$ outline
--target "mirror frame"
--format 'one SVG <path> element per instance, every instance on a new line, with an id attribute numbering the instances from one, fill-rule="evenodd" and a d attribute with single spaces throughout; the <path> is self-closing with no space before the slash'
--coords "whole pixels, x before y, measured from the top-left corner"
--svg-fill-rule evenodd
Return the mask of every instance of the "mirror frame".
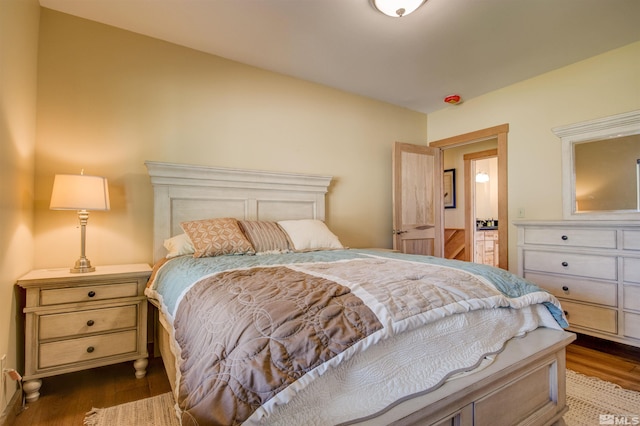
<path id="1" fill-rule="evenodd" d="M 562 140 L 562 187 L 563 219 L 568 220 L 623 220 L 627 219 L 640 220 L 640 211 L 634 210 L 586 211 L 582 212 L 576 211 L 574 151 L 574 144 L 591 141 L 612 139 L 618 137 L 640 134 L 640 110 L 629 112 L 554 128 L 551 131 Z"/>

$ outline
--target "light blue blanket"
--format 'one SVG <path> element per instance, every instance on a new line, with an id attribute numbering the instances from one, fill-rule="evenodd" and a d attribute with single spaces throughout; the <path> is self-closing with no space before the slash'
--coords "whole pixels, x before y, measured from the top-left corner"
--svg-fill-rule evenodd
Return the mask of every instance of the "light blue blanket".
<path id="1" fill-rule="evenodd" d="M 261 266 L 298 264 L 316 262 L 331 262 L 343 260 L 367 258 L 374 256 L 445 266 L 463 270 L 476 275 L 481 276 L 490 282 L 507 297 L 514 298 L 533 292 L 542 291 L 538 286 L 507 271 L 486 265 L 427 256 L 405 254 L 374 250 L 351 249 L 347 250 L 319 251 L 303 253 L 270 254 L 255 256 L 241 255 L 237 256 L 231 255 L 196 259 L 191 256 L 183 256 L 173 259 L 162 266 L 157 273 L 152 288 L 156 292 L 161 296 L 167 312 L 173 317 L 179 299 L 183 292 L 200 279 L 200 278 L 230 269 L 240 269 Z M 561 327 L 566 328 L 568 324 L 559 308 L 551 303 L 544 304 Z"/>

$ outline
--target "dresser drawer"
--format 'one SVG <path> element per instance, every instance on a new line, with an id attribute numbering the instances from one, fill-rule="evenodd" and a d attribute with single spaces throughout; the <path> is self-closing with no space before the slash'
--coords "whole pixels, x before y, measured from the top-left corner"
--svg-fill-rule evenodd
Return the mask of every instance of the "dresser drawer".
<path id="1" fill-rule="evenodd" d="M 625 285 L 623 290 L 624 294 L 624 309 L 628 309 L 640 311 L 640 286 L 630 285 Z"/>
<path id="2" fill-rule="evenodd" d="M 527 244 L 538 244 L 564 246 L 579 247 L 602 248 L 616 248 L 617 244 L 616 231 L 603 229 L 581 229 L 559 228 L 526 228 L 524 231 L 524 242 Z"/>
<path id="3" fill-rule="evenodd" d="M 623 280 L 627 282 L 631 282 L 640 283 L 640 259 L 632 258 L 623 258 Z"/>
<path id="4" fill-rule="evenodd" d="M 138 312 L 137 305 L 131 305 L 118 307 L 81 311 L 59 314 L 41 315 L 39 325 L 39 338 L 42 340 L 67 337 L 115 330 L 136 327 Z"/>
<path id="5" fill-rule="evenodd" d="M 633 338 L 640 339 L 640 315 L 626 312 L 624 314 L 624 335 Z"/>
<path id="6" fill-rule="evenodd" d="M 617 334 L 617 310 L 598 307 L 565 301 L 560 302 L 571 327 L 582 327 L 609 333 Z"/>
<path id="7" fill-rule="evenodd" d="M 623 249 L 628 250 L 636 250 L 640 251 L 640 231 L 623 230 Z"/>
<path id="8" fill-rule="evenodd" d="M 40 293 L 40 301 L 41 305 L 48 305 L 101 300 L 125 297 L 134 297 L 138 295 L 138 285 L 137 281 L 132 281 L 113 284 L 91 285 L 87 286 L 63 288 L 51 289 L 43 289 Z"/>
<path id="9" fill-rule="evenodd" d="M 618 303 L 618 287 L 616 282 L 595 281 L 563 275 L 554 275 L 544 274 L 526 271 L 524 277 L 558 297 L 577 301 L 588 302 L 616 307 Z"/>
<path id="10" fill-rule="evenodd" d="M 39 348 L 39 368 L 42 369 L 80 362 L 94 360 L 100 358 L 129 353 L 134 353 L 138 351 L 137 342 L 137 330 L 130 330 L 121 332 L 60 341 L 41 344 Z"/>
<path id="11" fill-rule="evenodd" d="M 528 250 L 524 252 L 524 269 L 527 271 L 535 271 L 582 276 L 597 279 L 617 280 L 617 257 L 555 252 Z"/>

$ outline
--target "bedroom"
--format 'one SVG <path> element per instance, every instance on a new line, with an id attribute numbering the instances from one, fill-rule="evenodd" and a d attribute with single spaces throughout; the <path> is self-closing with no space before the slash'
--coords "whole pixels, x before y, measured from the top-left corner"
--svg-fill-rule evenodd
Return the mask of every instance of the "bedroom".
<path id="1" fill-rule="evenodd" d="M 152 194 L 143 162 L 149 159 L 227 166 L 336 175 L 328 205 L 328 223 L 346 245 L 390 247 L 390 149 L 393 140 L 419 144 L 503 123 L 509 123 L 509 211 L 512 218 L 521 207 L 532 220 L 561 218 L 560 142 L 549 130 L 563 124 L 639 109 L 640 42 L 633 43 L 470 100 L 457 108 L 445 107 L 432 113 L 424 114 L 265 71 L 39 7 L 37 2 L 3 1 L 3 43 L 10 39 L 12 50 L 3 49 L 3 90 L 4 133 L 2 143 L 3 216 L 0 222 L 2 249 L 0 354 L 7 354 L 7 365 L 16 365 L 21 353 L 16 344 L 17 311 L 13 293 L 15 280 L 30 269 L 64 266 L 77 256 L 77 231 L 73 215 L 47 210 L 53 174 L 80 170 L 109 177 L 112 211 L 92 214 L 87 249 L 94 264 L 150 262 Z M 509 243 L 511 270 L 516 270 L 515 231 Z"/>

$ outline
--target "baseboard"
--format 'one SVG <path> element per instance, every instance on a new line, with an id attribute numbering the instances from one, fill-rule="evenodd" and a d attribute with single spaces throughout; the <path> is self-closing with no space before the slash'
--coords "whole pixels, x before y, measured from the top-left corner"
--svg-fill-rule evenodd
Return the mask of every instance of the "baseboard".
<path id="1" fill-rule="evenodd" d="M 0 417 L 0 426 L 10 426 L 15 424 L 17 415 L 22 412 L 22 396 L 19 390 L 13 393 L 14 394 L 9 403 L 5 408 Z"/>
<path id="2" fill-rule="evenodd" d="M 591 336 L 583 334 L 577 333 L 577 338 L 573 343 L 573 344 L 602 352 L 636 361 L 640 358 L 640 348 Z"/>

